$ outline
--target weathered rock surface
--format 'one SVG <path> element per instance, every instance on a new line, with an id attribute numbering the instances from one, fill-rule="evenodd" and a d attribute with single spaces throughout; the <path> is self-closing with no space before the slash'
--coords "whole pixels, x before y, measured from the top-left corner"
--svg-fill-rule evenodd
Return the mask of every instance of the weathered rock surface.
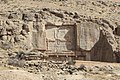
<path id="1" fill-rule="evenodd" d="M 100 61 L 116 62 L 116 57 L 114 52 L 120 53 L 120 0 L 0 0 L 0 80 L 97 80 L 120 80 L 120 64 L 116 63 L 109 63 L 93 62 L 89 60 Z M 80 61 L 78 60 L 87 60 L 89 61 Z"/>
<path id="2" fill-rule="evenodd" d="M 49 1 L 40 0 L 27 2 L 29 4 L 23 3 L 27 1 L 23 1 L 21 0 L 19 1 L 14 0 L 12 1 L 7 1 L 0 0 L 5 3 L 3 5 L 1 2 L 0 9 L 0 44 L 1 52 L 11 53 L 15 52 L 24 51 L 24 52 L 29 51 L 36 49 L 44 53 L 50 53 L 48 52 L 57 53 L 72 52 L 78 56 L 85 55 L 84 61 L 85 60 L 110 61 L 110 62 L 114 61 L 114 58 L 113 51 L 116 51 L 116 48 L 120 50 L 120 29 L 119 31 L 120 23 L 120 2 L 107 0 L 105 1 L 101 0 L 89 0 L 87 1 L 83 0 L 77 1 L 79 0 L 63 1 L 59 0 L 54 1 L 47 0 Z M 21 3 L 21 5 L 17 5 L 17 4 Z M 45 3 L 49 5 L 41 4 Z M 10 5 L 5 5 L 8 4 Z M 61 29 L 63 28 L 64 30 Z M 51 42 L 54 41 L 56 42 Z"/>

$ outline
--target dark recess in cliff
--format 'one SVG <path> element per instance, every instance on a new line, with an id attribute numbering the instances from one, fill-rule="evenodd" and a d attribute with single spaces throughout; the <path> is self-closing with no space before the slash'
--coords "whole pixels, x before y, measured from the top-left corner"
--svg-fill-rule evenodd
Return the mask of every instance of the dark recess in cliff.
<path id="1" fill-rule="evenodd" d="M 91 50 L 91 60 L 94 61 L 100 61 L 105 62 L 105 61 L 109 62 L 113 62 L 114 60 L 113 52 L 112 47 L 108 42 L 106 37 L 107 36 L 103 35 L 102 31 L 100 32 L 100 36 L 99 40 L 94 46 Z"/>

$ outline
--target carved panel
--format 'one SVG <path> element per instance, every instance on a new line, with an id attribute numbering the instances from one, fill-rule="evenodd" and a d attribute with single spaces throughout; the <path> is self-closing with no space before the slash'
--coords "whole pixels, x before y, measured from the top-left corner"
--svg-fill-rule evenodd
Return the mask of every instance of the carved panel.
<path id="1" fill-rule="evenodd" d="M 46 32 L 47 46 L 48 52 L 58 53 L 67 52 L 74 51 L 75 49 L 75 43 L 74 45 L 75 41 L 74 26 L 58 26 L 60 27 L 54 26 L 46 26 Z"/>

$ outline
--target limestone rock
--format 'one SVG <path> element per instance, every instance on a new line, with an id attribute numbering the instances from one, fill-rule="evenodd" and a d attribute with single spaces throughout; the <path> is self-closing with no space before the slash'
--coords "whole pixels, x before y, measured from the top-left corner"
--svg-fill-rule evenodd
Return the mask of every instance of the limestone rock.
<path id="1" fill-rule="evenodd" d="M 26 51 L 36 50 L 41 52 L 44 54 L 49 54 L 52 56 L 56 56 L 61 60 L 68 60 L 65 58 L 59 56 L 63 56 L 69 57 L 74 56 L 75 59 L 91 60 L 102 61 L 108 61 L 113 62 L 115 58 L 113 52 L 120 48 L 120 32 L 119 28 L 120 22 L 119 9 L 119 2 L 115 2 L 107 0 L 106 1 L 102 0 L 103 1 L 89 0 L 88 1 L 82 0 L 59 0 L 55 0 L 39 1 L 39 3 L 44 2 L 48 4 L 48 8 L 46 5 L 42 4 L 38 5 L 36 1 L 30 0 L 32 1 L 27 1 L 28 4 L 24 3 L 24 1 L 19 1 L 13 0 L 13 2 L 11 1 L 3 5 L 7 6 L 7 8 L 1 5 L 0 6 L 0 44 L 7 43 L 14 45 L 10 48 L 13 52 L 14 50 L 21 51 L 19 50 Z M 17 2 L 15 3 L 18 4 L 18 2 L 22 2 L 21 5 L 11 5 L 11 4 Z M 9 3 L 10 5 L 11 6 L 5 5 Z M 3 0 L 1 1 L 4 2 Z"/>

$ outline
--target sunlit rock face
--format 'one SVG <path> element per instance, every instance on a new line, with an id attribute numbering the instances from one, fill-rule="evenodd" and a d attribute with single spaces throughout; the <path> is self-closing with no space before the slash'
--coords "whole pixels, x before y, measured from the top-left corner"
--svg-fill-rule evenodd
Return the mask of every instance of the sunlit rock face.
<path id="1" fill-rule="evenodd" d="M 26 52 L 28 52 L 36 50 L 41 52 L 42 53 L 53 55 L 69 57 L 73 56 L 77 58 L 74 59 L 92 60 L 103 61 L 110 61 L 110 62 L 114 61 L 113 52 L 118 50 L 116 49 L 120 49 L 120 26 L 119 19 L 120 21 L 119 11 L 115 8 L 119 9 L 119 4 L 117 3 L 113 3 L 109 1 L 93 1 L 95 0 L 87 1 L 79 1 L 75 0 L 74 2 L 74 6 L 71 5 L 72 1 L 64 0 L 56 0 L 60 5 L 65 7 L 64 10 L 61 6 L 58 10 L 58 8 L 49 8 L 38 6 L 40 8 L 30 7 L 32 8 L 24 7 L 23 6 L 14 9 L 14 6 L 13 8 L 8 10 L 4 10 L 2 6 L 1 8 L 0 17 L 0 51 L 2 56 L 3 54 L 1 53 L 7 53 L 5 54 L 12 53 L 21 51 Z M 72 7 L 70 9 L 71 11 L 67 10 L 68 7 Z M 41 0 L 37 0 L 35 1 L 42 2 L 42 0 Z M 7 2 L 10 4 L 12 3 Z M 32 3 L 31 6 L 33 6 Z"/>
<path id="2" fill-rule="evenodd" d="M 98 41 L 100 36 L 100 25 L 99 25 L 95 23 L 86 21 L 84 23 L 83 20 L 80 24 L 80 48 L 86 50 L 91 50 Z"/>

